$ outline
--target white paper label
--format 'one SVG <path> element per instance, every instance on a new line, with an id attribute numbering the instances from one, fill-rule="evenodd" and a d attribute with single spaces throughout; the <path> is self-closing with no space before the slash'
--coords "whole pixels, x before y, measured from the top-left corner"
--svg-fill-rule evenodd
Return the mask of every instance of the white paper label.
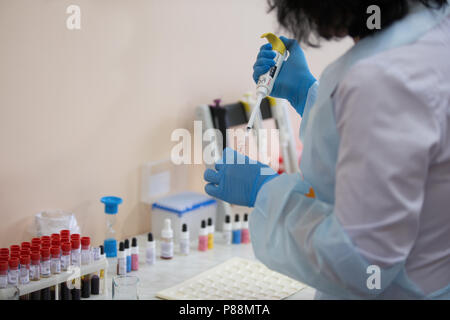
<path id="1" fill-rule="evenodd" d="M 21 284 L 25 284 L 29 283 L 30 279 L 29 275 L 30 271 L 29 273 L 30 270 L 25 267 L 22 267 L 20 270 L 20 282 Z"/>
<path id="2" fill-rule="evenodd" d="M 0 288 L 6 288 L 8 283 L 8 277 L 6 275 L 2 276 L 4 275 L 0 276 Z"/>
<path id="3" fill-rule="evenodd" d="M 81 264 L 81 254 L 80 250 L 72 250 L 72 254 L 71 257 L 72 261 L 72 265 L 76 266 L 80 266 Z"/>
<path id="4" fill-rule="evenodd" d="M 8 281 L 10 284 L 16 285 L 18 281 L 19 274 L 19 270 L 9 270 L 8 277 L 9 278 Z"/>
<path id="5" fill-rule="evenodd" d="M 40 278 L 40 266 L 38 265 L 31 265 L 30 268 L 30 278 L 33 280 L 39 280 Z"/>
<path id="6" fill-rule="evenodd" d="M 70 255 L 62 255 L 61 258 L 61 267 L 63 270 L 67 270 L 69 268 L 70 262 Z"/>
<path id="7" fill-rule="evenodd" d="M 81 264 L 84 265 L 89 265 L 91 262 L 91 251 L 89 250 L 82 250 L 81 253 Z"/>
<path id="8" fill-rule="evenodd" d="M 161 257 L 166 258 L 172 258 L 173 256 L 173 242 L 161 242 Z"/>
<path id="9" fill-rule="evenodd" d="M 119 258 L 118 261 L 118 269 L 117 271 L 118 275 L 125 275 L 127 271 L 126 258 Z"/>
<path id="10" fill-rule="evenodd" d="M 146 252 L 146 263 L 150 265 L 153 265 L 155 262 L 156 258 L 155 249 L 152 247 L 147 247 Z"/>
<path id="11" fill-rule="evenodd" d="M 41 262 L 41 267 L 40 272 L 42 276 L 49 276 L 51 272 L 50 265 L 50 260 L 46 260 Z"/>
<path id="12" fill-rule="evenodd" d="M 61 271 L 61 260 L 58 258 L 52 258 L 51 261 L 51 270 L 52 274 L 59 274 Z"/>

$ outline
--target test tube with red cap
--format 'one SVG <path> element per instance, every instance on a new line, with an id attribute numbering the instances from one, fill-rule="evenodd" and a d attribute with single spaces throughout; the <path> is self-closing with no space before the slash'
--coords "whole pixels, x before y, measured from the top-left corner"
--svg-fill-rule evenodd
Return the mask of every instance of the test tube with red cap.
<path id="1" fill-rule="evenodd" d="M 0 261 L 0 288 L 6 288 L 8 284 L 8 261 Z"/>
<path id="2" fill-rule="evenodd" d="M 2 261 L 8 262 L 9 260 L 9 255 L 0 255 L 0 261 L 1 261 L 4 262 Z"/>
<path id="3" fill-rule="evenodd" d="M 38 244 L 32 244 L 30 248 L 31 253 L 36 252 L 40 252 L 40 245 Z"/>
<path id="4" fill-rule="evenodd" d="M 50 240 L 57 239 L 59 240 L 60 238 L 60 234 L 58 233 L 54 233 L 52 234 L 51 234 L 50 238 L 52 239 Z"/>
<path id="5" fill-rule="evenodd" d="M 33 281 L 39 281 L 40 279 L 40 260 L 41 258 L 40 251 L 35 251 L 31 253 L 31 257 L 30 274 L 30 280 Z"/>
<path id="6" fill-rule="evenodd" d="M 45 278 L 50 277 L 51 273 L 50 262 L 50 249 L 48 248 L 42 248 L 41 251 L 41 262 L 40 271 L 41 277 Z"/>
<path id="7" fill-rule="evenodd" d="M 10 253 L 10 256 L 11 258 L 15 258 L 19 259 L 20 257 L 20 251 L 13 251 Z"/>
<path id="8" fill-rule="evenodd" d="M 57 274 L 61 273 L 61 256 L 60 258 L 61 249 L 58 242 L 58 246 L 52 246 L 50 250 L 51 256 L 51 273 L 53 274 Z"/>
<path id="9" fill-rule="evenodd" d="M 91 262 L 91 257 L 90 242 L 90 238 L 88 237 L 82 237 L 81 240 L 81 264 L 84 265 L 89 265 Z"/>
<path id="10" fill-rule="evenodd" d="M 9 257 L 9 252 L 10 252 L 8 248 L 1 248 L 0 251 L 0 255 L 8 255 Z"/>
<path id="11" fill-rule="evenodd" d="M 20 257 L 23 256 L 30 256 L 31 254 L 31 250 L 29 249 L 24 249 L 20 250 Z"/>
<path id="12" fill-rule="evenodd" d="M 41 239 L 39 238 L 33 238 L 31 241 L 32 246 L 34 244 L 40 245 L 41 243 Z"/>
<path id="13" fill-rule="evenodd" d="M 21 248 L 19 245 L 11 245 L 10 248 L 10 252 L 19 252 Z"/>
<path id="14" fill-rule="evenodd" d="M 71 243 L 69 242 L 65 242 L 61 244 L 61 270 L 63 271 L 67 271 L 71 263 Z"/>
<path id="15" fill-rule="evenodd" d="M 22 250 L 26 249 L 30 249 L 31 245 L 31 243 L 29 242 L 22 242 L 21 244 L 21 248 Z"/>
<path id="16" fill-rule="evenodd" d="M 30 255 L 22 255 L 20 258 L 20 278 L 19 280 L 20 284 L 26 284 L 30 282 L 30 267 L 31 259 Z"/>
<path id="17" fill-rule="evenodd" d="M 15 257 L 11 257 L 9 261 L 9 262 L 8 283 L 14 286 L 15 286 L 18 284 L 19 274 L 19 258 Z"/>
<path id="18" fill-rule="evenodd" d="M 50 241 L 45 240 L 41 242 L 41 248 L 45 248 L 50 249 L 51 245 L 51 241 Z"/>
<path id="19" fill-rule="evenodd" d="M 66 230 L 61 230 L 60 233 L 61 238 L 64 237 L 70 237 L 70 230 L 64 229 Z"/>
<path id="20" fill-rule="evenodd" d="M 72 239 L 71 244 L 71 262 L 72 266 L 80 267 L 81 265 L 81 256 L 80 239 Z"/>

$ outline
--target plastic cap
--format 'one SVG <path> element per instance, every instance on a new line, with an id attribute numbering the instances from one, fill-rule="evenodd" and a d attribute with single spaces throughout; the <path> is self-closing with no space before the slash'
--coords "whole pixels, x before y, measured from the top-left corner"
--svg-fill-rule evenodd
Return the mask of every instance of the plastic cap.
<path id="1" fill-rule="evenodd" d="M 85 247 L 90 245 L 90 237 L 83 237 L 82 236 L 81 241 L 82 246 L 84 246 Z"/>
<path id="2" fill-rule="evenodd" d="M 70 236 L 70 230 L 61 230 L 60 232 L 60 236 L 63 237 L 68 236 L 66 237 Z"/>
<path id="3" fill-rule="evenodd" d="M 20 264 L 22 265 L 26 265 L 30 264 L 31 258 L 31 256 L 29 255 L 22 255 L 20 258 Z"/>
<path id="4" fill-rule="evenodd" d="M 38 251 L 39 253 L 40 249 L 40 245 L 39 245 L 35 244 L 37 245 L 32 245 L 30 249 L 31 252 L 35 252 Z"/>
<path id="5" fill-rule="evenodd" d="M 9 255 L 0 255 L 0 261 L 4 261 L 8 262 L 9 260 Z"/>
<path id="6" fill-rule="evenodd" d="M 202 220 L 201 223 L 201 228 L 206 228 L 206 224 L 205 220 Z"/>
<path id="7" fill-rule="evenodd" d="M 164 227 L 161 234 L 163 238 L 172 238 L 173 236 L 173 231 L 171 227 L 171 220 L 169 219 L 165 219 L 164 222 Z"/>
<path id="8" fill-rule="evenodd" d="M 31 243 L 29 242 L 23 242 L 21 243 L 21 247 L 22 249 L 26 248 L 30 248 L 31 247 Z"/>
<path id="9" fill-rule="evenodd" d="M 41 244 L 41 248 L 50 248 L 51 246 L 51 242 L 49 241 L 43 241 Z"/>
<path id="10" fill-rule="evenodd" d="M 61 243 L 59 239 L 53 239 L 51 242 L 51 246 L 60 246 L 60 242 Z"/>
<path id="11" fill-rule="evenodd" d="M 244 221 L 247 222 L 248 220 L 248 215 L 246 212 L 244 215 Z"/>
<path id="12" fill-rule="evenodd" d="M 240 218 L 239 220 L 239 214 L 236 214 L 235 217 L 235 222 L 239 222 Z"/>
<path id="13" fill-rule="evenodd" d="M 207 222 L 208 220 L 208 226 L 212 226 L 212 218 L 208 218 Z"/>
<path id="14" fill-rule="evenodd" d="M 225 220 L 226 223 L 231 223 L 231 219 L 230 215 L 226 215 Z"/>
<path id="15" fill-rule="evenodd" d="M 7 254 L 5 255 L 9 255 L 9 249 L 7 248 L 1 248 L 0 251 L 0 255 Z"/>
<path id="16" fill-rule="evenodd" d="M 41 239 L 41 241 L 51 241 L 51 237 L 49 236 L 42 236 Z"/>
<path id="17" fill-rule="evenodd" d="M 71 244 L 71 246 L 72 250 L 77 249 L 81 248 L 80 247 L 80 240 L 78 239 L 72 239 Z"/>
<path id="18" fill-rule="evenodd" d="M 11 259 L 10 257 L 9 263 L 9 267 L 12 268 L 17 268 L 19 264 L 19 258 L 13 257 Z"/>
<path id="19" fill-rule="evenodd" d="M 132 239 L 132 247 L 137 247 L 137 240 L 134 236 Z"/>
<path id="20" fill-rule="evenodd" d="M 20 257 L 20 253 L 19 251 L 15 251 L 10 253 L 10 257 L 18 258 Z"/>
<path id="21" fill-rule="evenodd" d="M 20 246 L 18 245 L 12 245 L 11 244 L 10 249 L 11 252 L 16 251 L 20 251 Z"/>
<path id="22" fill-rule="evenodd" d="M 103 255 L 104 253 L 104 246 L 102 245 L 99 246 L 100 250 L 100 254 Z"/>
<path id="23" fill-rule="evenodd" d="M 80 234 L 72 234 L 70 237 L 70 239 L 80 239 L 81 238 Z"/>
<path id="24" fill-rule="evenodd" d="M 27 250 L 21 250 L 20 252 L 20 256 L 26 255 L 30 255 L 31 254 L 31 250 L 29 249 L 25 249 Z"/>
<path id="25" fill-rule="evenodd" d="M 124 248 L 127 249 L 130 247 L 129 242 L 128 238 L 127 240 L 126 238 L 124 241 Z"/>
<path id="26" fill-rule="evenodd" d="M 40 252 L 41 253 L 41 257 L 44 258 L 50 257 L 50 249 L 48 248 L 42 248 Z"/>
<path id="27" fill-rule="evenodd" d="M 7 271 L 8 269 L 8 262 L 6 261 L 0 261 L 0 271 Z"/>
<path id="28" fill-rule="evenodd" d="M 40 252 L 33 252 L 31 255 L 31 260 L 34 261 L 40 261 L 40 256 L 41 258 Z"/>
<path id="29" fill-rule="evenodd" d="M 31 242 L 33 244 L 39 244 L 40 246 L 41 240 L 40 238 L 33 238 Z"/>
<path id="30" fill-rule="evenodd" d="M 56 256 L 60 254 L 61 250 L 59 246 L 52 246 L 50 250 L 50 251 L 52 255 L 56 255 Z"/>
<path id="31" fill-rule="evenodd" d="M 68 253 L 70 254 L 71 248 L 71 243 L 69 242 L 64 242 L 63 244 L 62 242 L 61 248 L 63 252 Z"/>
<path id="32" fill-rule="evenodd" d="M 109 197 L 105 197 L 101 198 L 101 202 L 105 204 L 105 213 L 108 214 L 117 214 L 118 210 L 118 206 L 124 201 L 121 198 L 112 196 L 107 196 Z"/>
<path id="33" fill-rule="evenodd" d="M 125 243 L 121 242 L 119 244 L 119 251 L 124 251 L 124 244 Z"/>
<path id="34" fill-rule="evenodd" d="M 182 227 L 182 232 L 187 232 L 188 228 L 187 229 L 187 224 L 183 224 Z"/>
<path id="35" fill-rule="evenodd" d="M 153 236 L 151 232 L 149 234 L 148 232 L 148 237 L 147 238 L 148 242 L 152 242 L 153 240 Z"/>

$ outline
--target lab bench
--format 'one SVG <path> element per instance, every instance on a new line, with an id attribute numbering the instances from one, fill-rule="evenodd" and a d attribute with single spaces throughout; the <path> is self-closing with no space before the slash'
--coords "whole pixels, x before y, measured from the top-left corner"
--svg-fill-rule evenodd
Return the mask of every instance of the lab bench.
<path id="1" fill-rule="evenodd" d="M 197 250 L 197 242 L 192 239 L 190 251 L 189 255 L 184 256 L 180 254 L 176 243 L 174 247 L 174 258 L 169 260 L 164 260 L 159 257 L 159 242 L 157 241 L 156 248 L 157 258 L 154 265 L 147 265 L 145 261 L 146 247 L 146 235 L 142 235 L 136 236 L 139 248 L 139 269 L 126 274 L 139 277 L 138 292 L 139 300 L 160 300 L 155 295 L 160 291 L 172 287 L 228 260 L 234 257 L 238 257 L 252 260 L 256 260 L 251 244 L 238 244 L 226 245 L 223 240 L 222 233 L 216 231 L 215 236 L 215 241 L 213 249 L 203 252 Z M 310 300 L 314 298 L 315 290 L 309 287 L 306 287 L 286 299 L 291 300 Z M 117 275 L 111 270 L 115 270 L 115 266 L 110 265 L 106 285 L 108 289 L 106 296 L 93 296 L 89 299 L 112 299 L 111 295 L 112 277 Z"/>

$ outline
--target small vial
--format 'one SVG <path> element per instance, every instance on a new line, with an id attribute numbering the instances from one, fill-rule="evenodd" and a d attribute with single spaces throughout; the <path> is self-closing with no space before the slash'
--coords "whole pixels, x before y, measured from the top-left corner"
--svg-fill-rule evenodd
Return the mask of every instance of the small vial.
<path id="1" fill-rule="evenodd" d="M 237 213 L 235 216 L 235 220 L 233 226 L 233 236 L 232 243 L 235 244 L 240 244 L 241 242 L 241 224 L 239 220 L 239 216 Z"/>
<path id="2" fill-rule="evenodd" d="M 208 247 L 208 231 L 206 227 L 206 222 L 207 221 L 203 220 L 201 222 L 201 227 L 199 233 L 198 251 L 207 251 Z"/>
<path id="3" fill-rule="evenodd" d="M 246 212 L 244 215 L 244 220 L 242 224 L 242 228 L 241 239 L 242 243 L 246 243 L 244 244 L 250 243 L 250 237 L 249 228 L 248 215 Z"/>
<path id="4" fill-rule="evenodd" d="M 223 226 L 223 235 L 225 244 L 230 245 L 232 242 L 232 228 L 231 219 L 230 215 L 226 215 L 225 218 L 225 222 Z"/>
<path id="5" fill-rule="evenodd" d="M 129 241 L 128 239 L 125 239 L 124 244 L 126 259 L 126 267 L 127 273 L 131 272 L 131 252 L 130 248 Z"/>
<path id="6" fill-rule="evenodd" d="M 71 244 L 70 242 L 66 242 L 61 244 L 61 270 L 66 272 L 71 264 Z"/>
<path id="7" fill-rule="evenodd" d="M 80 278 L 76 278 L 72 280 L 71 298 L 73 300 L 81 300 L 81 282 Z"/>
<path id="8" fill-rule="evenodd" d="M 120 242 L 119 245 L 119 249 L 117 257 L 117 275 L 125 275 L 126 273 L 126 258 L 124 246 L 124 242 Z"/>
<path id="9" fill-rule="evenodd" d="M 100 294 L 104 294 L 105 292 L 105 269 L 101 269 L 99 274 L 100 280 Z M 100 259 L 106 259 L 106 256 L 104 250 L 104 246 L 102 245 L 100 245 Z"/>
<path id="10" fill-rule="evenodd" d="M 91 283 L 90 275 L 88 274 L 81 276 L 81 297 L 84 298 L 88 298 L 90 297 L 91 289 L 90 285 Z"/>
<path id="11" fill-rule="evenodd" d="M 146 251 L 146 262 L 148 265 L 152 265 L 155 264 L 156 258 L 156 252 L 155 248 L 156 248 L 152 233 L 148 233 Z"/>
<path id="12" fill-rule="evenodd" d="M 165 219 L 164 223 L 164 227 L 161 234 L 161 258 L 166 260 L 174 258 L 173 257 L 173 231 L 171 227 L 171 220 L 169 219 Z"/>
<path id="13" fill-rule="evenodd" d="M 100 292 L 100 270 L 99 272 L 95 272 L 91 274 L 91 294 L 96 295 L 98 295 Z M 97 248 L 93 248 L 93 253 L 94 263 L 98 262 L 100 260 L 101 256 L 101 251 L 100 247 L 95 247 Z"/>
<path id="14" fill-rule="evenodd" d="M 41 277 L 46 278 L 50 277 L 51 273 L 50 260 L 50 251 L 48 248 L 44 248 L 42 249 L 41 250 L 41 260 L 40 271 Z"/>
<path id="15" fill-rule="evenodd" d="M 53 274 L 57 274 L 61 273 L 61 253 L 60 255 L 61 250 L 59 246 L 54 246 L 53 248 L 52 246 L 50 250 L 51 254 L 51 273 Z"/>
<path id="16" fill-rule="evenodd" d="M 0 288 L 6 288 L 8 284 L 8 262 L 6 261 L 0 261 Z"/>
<path id="17" fill-rule="evenodd" d="M 28 255 L 24 256 L 21 256 L 20 259 L 20 274 L 19 283 L 22 284 L 28 284 L 30 281 L 30 269 L 31 257 Z"/>
<path id="18" fill-rule="evenodd" d="M 213 249 L 214 247 L 214 227 L 212 218 L 208 218 L 208 228 L 207 226 L 208 232 L 208 249 Z"/>
<path id="19" fill-rule="evenodd" d="M 137 244 L 137 240 L 136 238 L 132 238 L 131 257 L 131 270 L 133 271 L 137 271 L 139 268 L 139 249 Z"/>
<path id="20" fill-rule="evenodd" d="M 180 243 L 179 241 L 180 248 L 180 253 L 183 255 L 188 255 L 190 250 L 190 238 L 189 231 L 186 223 L 182 225 L 182 230 L 180 236 Z"/>
<path id="21" fill-rule="evenodd" d="M 73 266 L 80 267 L 81 265 L 81 254 L 80 239 L 73 238 L 71 242 L 71 265 Z"/>
<path id="22" fill-rule="evenodd" d="M 8 282 L 10 284 L 14 286 L 15 286 L 18 284 L 19 276 L 19 259 L 14 257 L 15 258 L 10 258 L 9 263 Z"/>
<path id="23" fill-rule="evenodd" d="M 30 280 L 33 281 L 39 281 L 40 279 L 40 253 L 39 251 L 37 252 L 32 252 L 31 256 L 30 275 Z"/>
<path id="24" fill-rule="evenodd" d="M 81 240 L 81 264 L 83 265 L 87 265 L 91 264 L 91 257 L 90 242 L 90 238 L 88 237 L 82 237 Z"/>

